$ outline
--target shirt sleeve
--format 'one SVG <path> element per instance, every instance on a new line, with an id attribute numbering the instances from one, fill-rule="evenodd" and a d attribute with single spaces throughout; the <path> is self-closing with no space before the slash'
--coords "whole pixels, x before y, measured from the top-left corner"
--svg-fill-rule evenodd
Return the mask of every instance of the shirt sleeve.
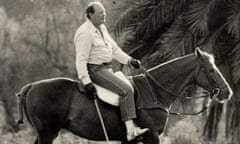
<path id="1" fill-rule="evenodd" d="M 106 27 L 104 26 L 103 25 L 103 30 L 107 33 L 108 39 L 109 42 L 112 48 L 113 52 L 113 58 L 120 62 L 120 63 L 124 64 L 128 64 L 128 63 L 131 58 L 128 54 L 123 51 L 113 39 L 108 32 Z"/>
<path id="2" fill-rule="evenodd" d="M 128 63 L 131 58 L 128 54 L 123 51 L 111 37 L 111 45 L 113 49 L 113 58 L 120 62 L 120 63 L 124 64 L 128 64 Z"/>
<path id="3" fill-rule="evenodd" d="M 76 66 L 77 70 L 78 78 L 82 80 L 83 84 L 85 85 L 92 82 L 91 81 L 91 80 L 88 73 L 87 66 L 88 61 L 92 45 L 92 38 L 90 33 L 86 32 L 80 32 L 75 38 L 74 43 L 75 41 L 76 53 Z"/>

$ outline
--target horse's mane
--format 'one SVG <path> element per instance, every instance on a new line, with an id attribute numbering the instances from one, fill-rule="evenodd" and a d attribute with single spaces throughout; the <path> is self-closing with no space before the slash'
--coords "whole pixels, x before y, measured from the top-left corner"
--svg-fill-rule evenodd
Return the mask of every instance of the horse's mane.
<path id="1" fill-rule="evenodd" d="M 203 56 L 204 56 L 208 59 L 210 63 L 214 64 L 215 63 L 215 59 L 213 55 L 204 51 L 201 51 L 202 55 Z"/>
<path id="2" fill-rule="evenodd" d="M 161 67 L 163 67 L 169 64 L 182 60 L 186 58 L 193 57 L 191 56 L 196 56 L 196 54 L 192 53 L 190 54 L 175 58 L 160 64 L 154 67 L 149 69 L 148 71 L 152 71 Z M 204 51 L 201 51 L 201 53 L 202 57 L 203 57 L 207 60 L 212 64 L 215 65 L 215 60 L 213 55 Z"/>

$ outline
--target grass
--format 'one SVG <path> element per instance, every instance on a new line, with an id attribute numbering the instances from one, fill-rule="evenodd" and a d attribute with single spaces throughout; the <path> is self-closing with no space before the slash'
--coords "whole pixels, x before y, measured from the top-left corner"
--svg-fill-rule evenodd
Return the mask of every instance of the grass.
<path id="1" fill-rule="evenodd" d="M 25 129 L 20 131 L 16 133 L 0 133 L 1 144 L 33 144 L 35 140 L 36 137 L 34 133 L 31 128 L 27 128 Z M 60 132 L 58 137 L 54 140 L 54 144 L 102 144 L 106 142 L 99 142 L 89 141 L 87 140 L 74 135 L 68 132 Z M 120 144 L 117 142 L 111 142 L 111 144 Z"/>

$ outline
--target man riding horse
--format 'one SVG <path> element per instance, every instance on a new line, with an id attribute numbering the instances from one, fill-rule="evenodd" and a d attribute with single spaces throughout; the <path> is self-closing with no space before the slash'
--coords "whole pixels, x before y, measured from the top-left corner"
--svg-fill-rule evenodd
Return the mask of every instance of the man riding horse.
<path id="1" fill-rule="evenodd" d="M 136 109 L 137 117 L 134 121 L 139 126 L 149 128 L 147 132 L 131 141 L 127 139 L 126 127 L 121 120 L 120 112 L 119 108 L 108 104 L 102 101 L 98 101 L 99 107 L 101 107 L 102 117 L 110 140 L 115 140 L 120 141 L 124 144 L 134 144 L 137 142 L 142 142 L 145 144 L 159 144 L 159 135 L 163 133 L 167 123 L 171 108 L 175 100 L 179 98 L 185 98 L 180 95 L 188 85 L 195 84 L 208 91 L 206 97 L 214 101 L 221 102 L 229 100 L 232 96 L 232 91 L 229 85 L 217 67 L 214 63 L 214 57 L 196 47 L 195 52 L 191 54 L 171 60 L 163 64 L 158 65 L 148 70 L 143 74 L 131 77 L 136 83 L 140 89 L 137 93 Z M 37 134 L 34 144 L 52 144 L 61 129 L 65 129 L 78 136 L 91 140 L 100 141 L 107 140 L 98 117 L 98 113 L 95 107 L 93 99 L 82 88 L 78 81 L 64 77 L 55 77 L 57 78 L 46 79 L 29 83 L 23 86 L 17 94 L 19 102 L 19 116 L 18 123 L 23 122 L 23 113 L 25 115 Z M 143 89 L 153 92 L 152 98 L 146 91 L 140 91 Z"/>
<path id="2" fill-rule="evenodd" d="M 91 2 L 88 6 L 86 10 L 86 15 L 87 19 L 78 29 L 75 34 L 74 41 L 76 49 L 76 66 L 79 79 L 82 81 L 86 90 L 89 95 L 94 97 L 96 94 L 96 89 L 93 82 L 116 93 L 120 95 L 120 108 L 122 120 L 125 124 L 127 131 L 127 139 L 130 140 L 134 139 L 138 135 L 142 134 L 148 130 L 147 128 L 142 129 L 134 124 L 133 119 L 136 118 L 136 114 L 133 89 L 125 82 L 114 75 L 111 66 L 111 62 L 113 58 L 123 64 L 127 64 L 131 65 L 136 68 L 140 68 L 140 64 L 139 60 L 132 58 L 120 49 L 116 43 L 111 37 L 106 28 L 104 24 L 106 15 L 104 6 L 99 2 Z"/>
<path id="3" fill-rule="evenodd" d="M 93 82 L 113 91 L 121 96 L 120 101 L 120 108 L 107 104 L 102 101 L 97 101 L 102 112 L 102 120 L 104 120 L 105 127 L 109 135 L 109 140 L 116 140 L 120 141 L 124 144 L 132 144 L 138 142 L 142 142 L 145 144 L 159 144 L 159 135 L 163 133 L 167 123 L 171 108 L 175 100 L 182 98 L 181 94 L 188 85 L 195 84 L 208 91 L 206 97 L 214 101 L 221 102 L 229 100 L 232 96 L 232 91 L 228 83 L 214 63 L 214 57 L 198 48 L 195 49 L 194 53 L 181 57 L 177 58 L 156 66 L 148 70 L 144 70 L 143 74 L 138 75 L 131 77 L 135 82 L 137 91 L 136 93 L 137 97 L 135 105 L 132 89 L 122 81 L 113 75 L 111 67 L 111 62 L 113 58 L 124 64 L 128 64 L 138 68 L 140 65 L 138 61 L 132 58 L 122 51 L 112 39 L 104 26 L 105 16 L 105 10 L 101 3 L 97 2 L 89 3 L 86 11 L 87 17 L 87 21 L 77 30 L 74 40 L 77 54 L 76 59 L 76 63 L 78 75 L 85 87 L 77 81 L 66 77 L 59 77 L 32 82 L 24 85 L 17 94 L 19 102 L 19 117 L 18 122 L 22 124 L 24 112 L 29 122 L 35 130 L 37 134 L 34 144 L 52 144 L 61 129 L 65 129 L 76 135 L 87 139 L 96 141 L 107 140 L 98 117 L 99 114 L 95 108 L 94 102 L 92 97 L 96 98 L 96 89 L 92 82 Z"/>

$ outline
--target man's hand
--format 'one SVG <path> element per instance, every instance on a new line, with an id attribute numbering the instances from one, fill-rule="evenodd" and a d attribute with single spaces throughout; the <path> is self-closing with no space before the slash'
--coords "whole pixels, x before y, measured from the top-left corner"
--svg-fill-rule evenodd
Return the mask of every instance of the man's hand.
<path id="1" fill-rule="evenodd" d="M 131 59 L 130 61 L 130 65 L 137 69 L 140 68 L 141 64 L 141 62 L 139 60 L 135 59 Z"/>
<path id="2" fill-rule="evenodd" d="M 90 83 L 86 85 L 85 84 L 85 88 L 88 94 L 89 95 L 93 97 L 95 99 L 96 99 L 97 93 L 95 86 L 91 83 Z"/>

